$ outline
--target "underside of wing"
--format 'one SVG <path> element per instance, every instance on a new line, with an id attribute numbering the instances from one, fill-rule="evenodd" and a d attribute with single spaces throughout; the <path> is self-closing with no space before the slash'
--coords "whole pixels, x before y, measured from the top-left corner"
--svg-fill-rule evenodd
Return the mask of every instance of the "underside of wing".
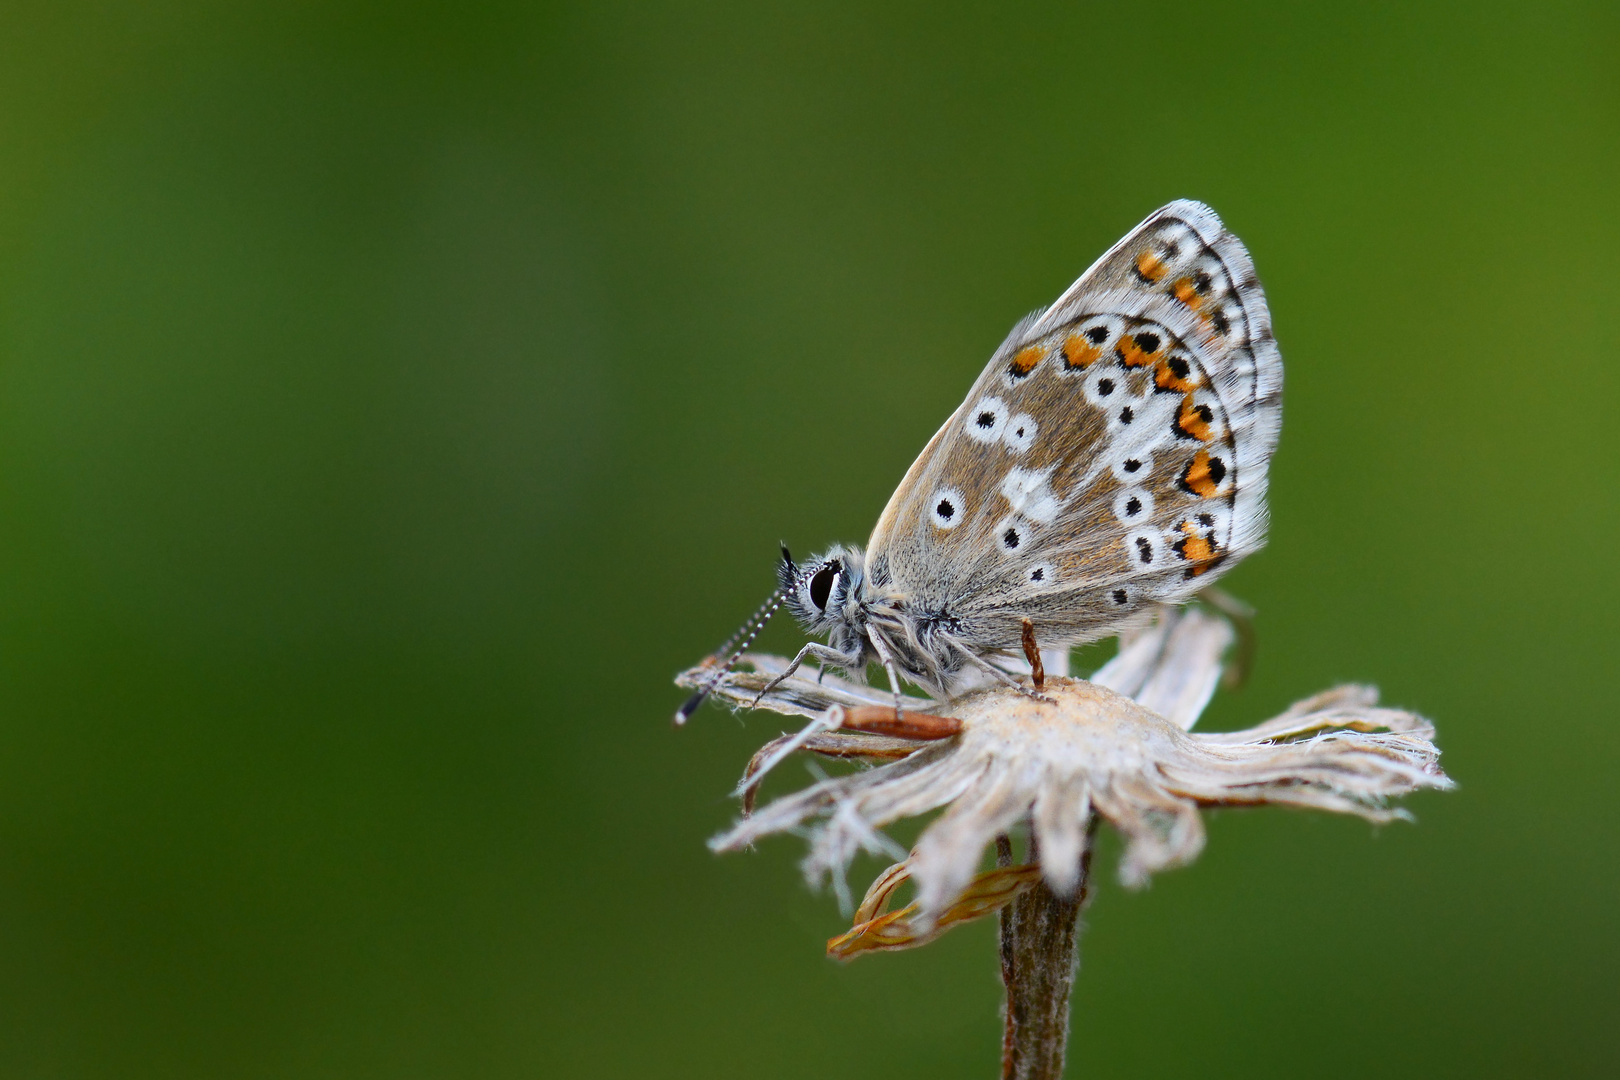
<path id="1" fill-rule="evenodd" d="M 1264 297 L 1246 250 L 1206 206 L 1178 201 L 1156 212 L 1099 260 L 1049 308 L 1024 319 L 997 351 L 965 401 L 918 458 L 879 521 L 868 550 L 872 579 L 918 613 L 985 649 L 1015 646 L 1022 617 L 1034 620 L 1044 645 L 1102 637 L 1146 605 L 1184 600 L 1264 542 L 1266 473 L 1280 425 L 1281 363 Z"/>

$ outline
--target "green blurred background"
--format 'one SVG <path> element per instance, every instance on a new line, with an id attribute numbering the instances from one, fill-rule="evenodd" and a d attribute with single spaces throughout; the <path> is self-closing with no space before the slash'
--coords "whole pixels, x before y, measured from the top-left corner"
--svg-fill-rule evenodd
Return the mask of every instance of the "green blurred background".
<path id="1" fill-rule="evenodd" d="M 1216 700 L 1209 726 L 1247 724 L 1340 679 L 1370 680 L 1436 720 L 1457 793 L 1413 799 L 1418 825 L 1386 827 L 1275 810 L 1214 816 L 1203 859 L 1129 894 L 1111 876 L 1118 845 L 1105 839 L 1074 1009 L 1073 1076 L 1614 1076 L 1620 958 L 1615 654 L 1616 178 L 1620 163 L 1620 15 L 1608 4 L 1109 7 L 238 3 L 7 4 L 0 8 L 0 1077 L 993 1077 L 1000 995 L 991 922 L 963 928 L 925 950 L 835 966 L 821 949 L 847 923 L 797 877 L 798 840 L 718 860 L 702 844 L 735 813 L 725 794 L 752 750 L 781 724 L 709 710 L 673 733 L 671 675 L 718 643 L 769 589 L 775 546 L 863 540 L 892 487 L 1017 317 L 1054 296 L 1133 223 L 1175 196 L 1209 201 L 1255 253 L 1289 373 L 1269 547 L 1226 580 L 1260 609 L 1260 666 L 1246 691 Z"/>

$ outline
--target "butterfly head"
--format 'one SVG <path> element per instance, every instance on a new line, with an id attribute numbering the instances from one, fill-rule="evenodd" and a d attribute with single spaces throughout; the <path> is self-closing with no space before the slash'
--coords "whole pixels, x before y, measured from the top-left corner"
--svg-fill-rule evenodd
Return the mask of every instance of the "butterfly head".
<path id="1" fill-rule="evenodd" d="M 843 637 L 861 637 L 864 620 L 863 588 L 865 576 L 864 554 L 860 549 L 837 546 L 804 564 L 795 564 L 784 550 L 784 558 L 778 569 L 779 582 L 787 606 L 802 626 L 811 633 L 829 633 L 836 642 Z"/>

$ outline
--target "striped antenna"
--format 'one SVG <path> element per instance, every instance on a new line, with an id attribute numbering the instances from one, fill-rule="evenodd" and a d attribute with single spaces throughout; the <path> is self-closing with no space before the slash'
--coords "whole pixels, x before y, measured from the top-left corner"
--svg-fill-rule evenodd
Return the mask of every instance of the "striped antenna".
<path id="1" fill-rule="evenodd" d="M 708 657 L 712 661 L 723 659 L 697 690 L 676 712 L 673 719 L 675 726 L 683 726 L 737 663 L 784 601 L 786 594 L 779 586 L 765 602 L 731 637 Z M 790 569 L 794 566 L 789 552 L 784 544 L 782 551 L 784 561 Z"/>

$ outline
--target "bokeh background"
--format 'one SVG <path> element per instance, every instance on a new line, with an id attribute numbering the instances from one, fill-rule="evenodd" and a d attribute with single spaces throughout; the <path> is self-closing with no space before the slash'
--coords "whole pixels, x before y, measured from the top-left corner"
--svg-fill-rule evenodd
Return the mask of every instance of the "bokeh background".
<path id="1" fill-rule="evenodd" d="M 963 928 L 924 950 L 837 966 L 821 950 L 847 923 L 797 877 L 797 840 L 718 860 L 702 844 L 735 813 L 724 793 L 777 722 L 709 709 L 675 733 L 671 675 L 718 643 L 770 588 L 775 545 L 862 541 L 896 481 L 1018 316 L 1050 300 L 1124 231 L 1171 197 L 1209 201 L 1251 248 L 1271 299 L 1288 373 L 1271 545 L 1226 580 L 1259 609 L 1260 664 L 1245 691 L 1216 700 L 1209 726 L 1250 723 L 1340 679 L 1368 680 L 1435 719 L 1458 792 L 1412 800 L 1419 824 L 1386 827 L 1277 810 L 1216 815 L 1203 859 L 1135 894 L 1118 887 L 1106 836 L 1074 1003 L 1073 1074 L 1087 1076 L 1614 1076 L 1620 955 L 1615 473 L 1620 15 L 1601 3 L 1142 6 L 261 3 L 7 3 L 0 11 L 0 1076 L 31 1077 L 989 1077 L 997 1069 L 999 995 L 992 922 Z"/>

